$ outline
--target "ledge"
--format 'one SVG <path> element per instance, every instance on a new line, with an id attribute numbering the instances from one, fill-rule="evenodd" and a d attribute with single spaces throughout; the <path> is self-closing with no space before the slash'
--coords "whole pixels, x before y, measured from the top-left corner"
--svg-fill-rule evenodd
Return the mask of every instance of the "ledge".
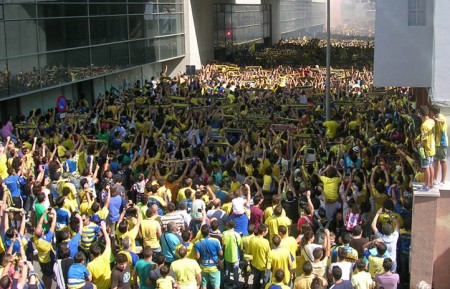
<path id="1" fill-rule="evenodd" d="M 449 188 L 448 185 L 446 187 L 438 188 L 434 188 L 430 190 L 427 192 L 419 191 L 419 189 L 422 185 L 423 184 L 415 183 L 413 185 L 414 190 L 413 191 L 413 196 L 416 197 L 430 197 L 439 198 L 440 196 L 440 190 L 450 190 L 450 186 Z"/>

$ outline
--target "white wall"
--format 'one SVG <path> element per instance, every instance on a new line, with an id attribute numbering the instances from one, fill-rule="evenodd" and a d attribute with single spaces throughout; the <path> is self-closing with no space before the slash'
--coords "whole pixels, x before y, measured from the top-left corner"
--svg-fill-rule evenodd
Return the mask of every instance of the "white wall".
<path id="1" fill-rule="evenodd" d="M 450 23 L 449 19 L 450 15 L 450 0 L 435 0 L 434 19 L 434 49 L 433 74 L 432 97 L 432 101 L 448 107 L 450 104 L 450 63 L 449 59 L 450 45 L 450 39 L 449 35 L 450 27 Z"/>
<path id="2" fill-rule="evenodd" d="M 374 84 L 377 86 L 401 86 L 424 87 L 431 87 L 432 81 L 432 61 L 433 39 L 433 5 L 432 1 L 427 1 L 427 5 L 426 26 L 408 26 L 408 1 L 404 0 L 377 0 L 376 5 L 375 57 L 374 60 L 375 65 L 374 72 Z"/>

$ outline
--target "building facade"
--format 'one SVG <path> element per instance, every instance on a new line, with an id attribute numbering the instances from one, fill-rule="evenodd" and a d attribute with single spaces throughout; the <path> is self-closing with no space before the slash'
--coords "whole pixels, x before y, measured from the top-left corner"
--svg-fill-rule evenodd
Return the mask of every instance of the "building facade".
<path id="1" fill-rule="evenodd" d="M 170 74 L 185 72 L 185 65 L 196 65 L 197 68 L 220 55 L 223 49 L 255 42 L 270 44 L 278 42 L 281 37 L 301 36 L 305 33 L 322 29 L 325 19 L 325 3 L 320 0 L 238 0 L 226 1 L 154 0 L 150 2 L 138 0 L 69 0 L 65 1 L 15 0 L 0 0 L 0 114 L 23 112 L 27 113 L 30 109 L 54 107 L 58 96 L 64 95 L 70 100 L 76 101 L 82 95 L 91 100 L 112 87 L 119 89 L 134 85 L 136 80 L 144 81 L 152 76 L 158 76 L 164 65 L 168 65 Z"/>

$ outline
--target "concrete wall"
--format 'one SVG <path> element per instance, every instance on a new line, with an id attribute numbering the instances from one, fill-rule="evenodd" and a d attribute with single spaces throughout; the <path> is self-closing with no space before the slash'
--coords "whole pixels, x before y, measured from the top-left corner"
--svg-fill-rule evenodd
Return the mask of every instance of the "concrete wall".
<path id="1" fill-rule="evenodd" d="M 450 250 L 450 245 L 448 241 L 450 238 L 450 212 L 448 209 L 450 206 L 450 189 L 440 190 L 440 198 L 438 199 L 436 216 L 437 220 L 436 225 L 436 240 L 434 250 L 434 260 L 433 281 L 434 289 L 445 289 L 449 288 L 450 280 L 449 270 Z"/>
<path id="2" fill-rule="evenodd" d="M 376 5 L 376 16 L 375 57 L 374 82 L 376 86 L 401 86 L 424 87 L 431 87 L 432 83 L 432 65 L 433 35 L 433 1 L 427 1 L 426 16 L 426 26 L 408 26 L 408 1 L 377 0 Z"/>
<path id="3" fill-rule="evenodd" d="M 450 63 L 448 60 L 450 49 L 450 40 L 449 36 L 450 26 L 450 22 L 448 19 L 450 15 L 450 1 L 446 0 L 435 0 L 434 19 L 434 59 L 433 64 L 434 68 L 433 72 L 432 97 L 433 102 L 438 102 L 443 104 L 446 106 L 450 106 L 450 96 L 448 92 L 450 91 Z"/>

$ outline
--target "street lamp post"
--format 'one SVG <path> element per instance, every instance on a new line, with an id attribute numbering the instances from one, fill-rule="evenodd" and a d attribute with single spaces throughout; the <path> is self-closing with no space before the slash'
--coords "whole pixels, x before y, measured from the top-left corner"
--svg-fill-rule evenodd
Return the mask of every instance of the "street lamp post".
<path id="1" fill-rule="evenodd" d="M 331 85 L 330 80 L 330 76 L 331 70 L 330 72 L 331 58 L 331 44 L 330 33 L 331 35 L 330 26 L 330 0 L 327 0 L 327 32 L 326 36 L 327 38 L 326 59 L 326 97 L 325 106 L 326 116 L 326 120 L 330 120 L 330 87 Z"/>

